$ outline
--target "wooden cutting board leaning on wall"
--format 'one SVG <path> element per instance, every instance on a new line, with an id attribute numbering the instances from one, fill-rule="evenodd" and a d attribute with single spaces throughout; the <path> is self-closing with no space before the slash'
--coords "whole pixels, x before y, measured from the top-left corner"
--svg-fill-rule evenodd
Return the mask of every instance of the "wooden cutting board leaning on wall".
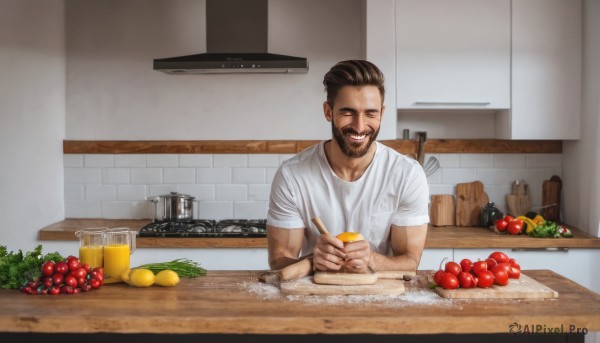
<path id="1" fill-rule="evenodd" d="M 481 225 L 481 213 L 483 208 L 489 201 L 488 195 L 484 191 L 484 186 L 482 182 L 478 181 L 467 183 L 460 183 L 456 185 L 456 226 L 477 226 Z"/>
<path id="2" fill-rule="evenodd" d="M 449 194 L 445 194 L 441 195 L 431 195 L 430 217 L 430 221 L 432 225 L 437 226 L 451 226 L 455 225 L 456 219 L 455 204 L 455 200 L 453 195 Z"/>
<path id="3" fill-rule="evenodd" d="M 527 183 L 517 180 L 512 184 L 512 192 L 506 196 L 506 201 L 507 205 L 508 213 L 516 217 L 517 216 L 524 215 L 531 210 L 532 206 L 531 204 L 531 200 Z"/>

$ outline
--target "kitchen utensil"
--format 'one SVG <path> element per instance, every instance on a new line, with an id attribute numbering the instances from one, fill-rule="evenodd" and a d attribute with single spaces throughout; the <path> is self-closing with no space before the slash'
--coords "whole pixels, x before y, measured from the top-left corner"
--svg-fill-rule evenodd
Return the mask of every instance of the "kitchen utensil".
<path id="1" fill-rule="evenodd" d="M 196 202 L 195 198 L 189 195 L 174 192 L 169 194 L 147 197 L 146 200 L 151 201 L 154 205 L 154 222 L 179 221 L 188 221 L 193 220 L 193 202 Z"/>
<path id="2" fill-rule="evenodd" d="M 530 211 L 531 211 L 531 201 L 529 193 L 529 189 L 527 183 L 520 180 L 516 180 L 512 185 L 512 189 L 511 194 L 507 195 L 506 199 L 508 214 L 515 216 L 523 215 Z"/>
<path id="3" fill-rule="evenodd" d="M 477 181 L 467 183 L 460 183 L 456 185 L 456 226 L 481 226 L 481 213 L 482 209 L 489 201 L 488 195 L 484 191 L 483 182 Z"/>
<path id="4" fill-rule="evenodd" d="M 258 280 L 265 283 L 270 284 L 276 284 L 282 282 L 293 281 L 313 274 L 312 259 L 312 255 L 308 255 L 299 261 L 285 267 L 279 270 L 273 271 L 268 271 L 263 273 L 259 275 Z"/>
<path id="5" fill-rule="evenodd" d="M 328 230 L 326 228 L 319 217 L 317 216 L 316 216 L 312 218 L 312 221 L 315 225 L 321 234 L 329 234 Z"/>
<path id="6" fill-rule="evenodd" d="M 427 161 L 423 167 L 424 170 L 426 174 L 426 176 L 430 176 L 431 175 L 439 168 L 439 161 L 436 157 L 432 156 L 427 160 Z"/>
<path id="7" fill-rule="evenodd" d="M 92 268 L 99 267 L 103 267 L 103 248 L 105 236 L 105 231 L 109 229 L 106 227 L 99 227 L 95 228 L 87 228 L 75 232 L 75 236 L 79 239 L 79 258 L 82 264 L 87 263 Z"/>
<path id="8" fill-rule="evenodd" d="M 540 214 L 547 220 L 552 220 L 560 223 L 561 194 L 562 188 L 562 181 L 560 177 L 554 174 L 549 180 L 544 180 L 542 186 L 542 205 L 540 210 Z"/>
<path id="9" fill-rule="evenodd" d="M 440 287 L 435 288 L 436 293 L 442 297 L 447 298 L 473 298 L 496 299 L 532 298 L 539 299 L 554 298 L 558 298 L 558 292 L 557 292 L 528 276 L 521 273 L 520 279 L 510 279 L 508 285 L 504 286 L 493 285 L 488 288 L 459 288 L 452 290 L 444 289 Z"/>
<path id="10" fill-rule="evenodd" d="M 104 260 L 103 258 L 105 278 L 104 283 L 113 283 L 122 281 L 121 278 L 123 271 L 130 269 L 130 255 L 136 250 L 136 233 L 137 232 L 125 227 L 109 229 L 104 231 Z"/>
<path id="11" fill-rule="evenodd" d="M 418 141 L 417 156 L 417 160 L 421 166 L 423 166 L 424 160 L 425 150 L 425 146 L 427 139 L 427 132 L 421 131 L 420 132 L 416 132 Z"/>
<path id="12" fill-rule="evenodd" d="M 368 285 L 329 285 L 313 283 L 310 277 L 298 280 L 281 284 L 280 287 L 282 293 L 296 295 L 399 295 L 405 292 L 404 281 L 387 279 L 379 279 L 376 283 Z"/>
<path id="13" fill-rule="evenodd" d="M 455 220 L 456 216 L 455 209 L 455 200 L 453 195 L 447 194 L 442 195 L 431 195 L 430 220 L 431 224 L 435 226 L 446 226 L 455 225 Z"/>

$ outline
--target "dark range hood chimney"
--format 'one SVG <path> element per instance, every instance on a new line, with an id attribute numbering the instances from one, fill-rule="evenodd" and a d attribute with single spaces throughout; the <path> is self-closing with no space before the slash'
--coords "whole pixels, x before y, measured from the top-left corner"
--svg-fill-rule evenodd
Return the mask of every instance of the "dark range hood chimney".
<path id="1" fill-rule="evenodd" d="M 168 58 L 154 59 L 154 69 L 171 74 L 245 73 L 308 73 L 308 62 L 306 58 L 268 53 L 268 0 L 206 0 L 206 11 L 207 53 Z"/>

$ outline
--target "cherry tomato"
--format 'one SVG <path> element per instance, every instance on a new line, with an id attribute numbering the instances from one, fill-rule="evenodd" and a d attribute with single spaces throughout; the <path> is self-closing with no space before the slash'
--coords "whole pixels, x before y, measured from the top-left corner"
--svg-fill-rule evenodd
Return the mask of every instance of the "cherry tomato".
<path id="1" fill-rule="evenodd" d="M 92 271 L 92 270 L 91 266 L 89 264 L 86 263 L 82 264 L 82 269 L 83 267 L 87 274 L 88 273 Z"/>
<path id="2" fill-rule="evenodd" d="M 520 266 L 514 258 L 510 258 L 509 261 L 508 261 L 511 266 L 516 268 L 520 270 L 521 268 Z"/>
<path id="3" fill-rule="evenodd" d="M 91 288 L 95 289 L 100 288 L 101 284 L 101 281 L 96 279 L 93 279 L 89 281 L 89 283 L 91 287 Z"/>
<path id="4" fill-rule="evenodd" d="M 74 271 L 80 268 L 81 268 L 81 264 L 79 260 L 75 258 L 68 261 L 67 262 L 68 267 L 69 271 L 73 272 Z"/>
<path id="5" fill-rule="evenodd" d="M 504 220 L 508 223 L 509 223 L 516 218 L 514 218 L 514 217 L 510 215 L 506 215 L 504 218 Z"/>
<path id="6" fill-rule="evenodd" d="M 508 273 L 509 278 L 518 279 L 520 278 L 521 273 L 520 269 L 519 269 L 515 267 L 510 267 L 510 269 Z"/>
<path id="7" fill-rule="evenodd" d="M 48 291 L 49 294 L 51 295 L 55 295 L 59 294 L 60 290 L 58 286 L 51 286 Z"/>
<path id="8" fill-rule="evenodd" d="M 510 222 L 509 223 L 507 229 L 510 234 L 515 235 L 520 234 L 523 229 L 524 222 L 520 219 L 515 219 Z"/>
<path id="9" fill-rule="evenodd" d="M 478 284 L 479 279 L 478 278 L 478 277 L 472 274 L 473 284 L 472 282 L 471 288 L 476 288 Z"/>
<path id="10" fill-rule="evenodd" d="M 454 289 L 458 288 L 459 284 L 459 282 L 456 276 L 450 273 L 445 273 L 443 277 L 441 282 L 441 286 L 445 289 Z"/>
<path id="11" fill-rule="evenodd" d="M 479 260 L 479 261 L 474 262 L 472 270 L 475 275 L 479 275 L 482 272 L 487 270 L 487 263 L 488 262 Z"/>
<path id="12" fill-rule="evenodd" d="M 447 262 L 445 266 L 445 271 L 454 275 L 455 276 L 456 276 L 461 272 L 462 272 L 461 266 L 457 263 L 453 261 L 449 261 L 451 262 Z"/>
<path id="13" fill-rule="evenodd" d="M 52 276 L 52 280 L 54 285 L 59 286 L 64 283 L 64 278 L 63 274 L 61 274 L 57 273 Z"/>
<path id="14" fill-rule="evenodd" d="M 493 252 L 487 257 L 492 258 L 498 263 L 502 263 L 509 262 L 509 258 L 507 254 L 504 253 L 499 251 L 494 251 L 496 252 Z"/>
<path id="15" fill-rule="evenodd" d="M 437 285 L 441 285 L 441 281 L 443 276 L 445 273 L 446 272 L 440 269 L 433 275 L 433 279 L 434 281 Z"/>
<path id="16" fill-rule="evenodd" d="M 93 279 L 100 280 L 98 281 L 103 281 L 104 277 L 103 273 L 97 270 L 92 270 L 91 274 Z"/>
<path id="17" fill-rule="evenodd" d="M 68 263 L 71 261 L 76 260 L 74 261 L 79 261 L 78 257 L 77 257 L 73 255 L 69 255 L 66 259 L 65 261 Z"/>
<path id="18" fill-rule="evenodd" d="M 497 219 L 495 222 L 495 226 L 498 231 L 502 232 L 506 231 L 508 225 L 508 221 L 507 221 L 504 219 Z"/>
<path id="19" fill-rule="evenodd" d="M 49 288 L 53 285 L 53 281 L 51 276 L 47 276 L 43 278 L 43 283 L 44 287 Z"/>
<path id="20" fill-rule="evenodd" d="M 54 261 L 48 261 L 44 263 L 41 268 L 41 272 L 43 276 L 52 276 L 54 273 L 55 264 Z"/>
<path id="21" fill-rule="evenodd" d="M 494 282 L 494 275 L 491 271 L 485 270 L 481 272 L 478 275 L 479 280 L 478 281 L 477 286 L 481 288 L 487 288 L 491 286 Z"/>
<path id="22" fill-rule="evenodd" d="M 496 266 L 499 267 L 503 268 L 507 273 L 509 272 L 511 267 L 509 263 L 505 262 L 506 263 L 500 263 Z"/>
<path id="23" fill-rule="evenodd" d="M 87 274 L 86 270 L 83 268 L 79 268 L 73 271 L 72 270 L 72 275 L 76 277 L 77 278 L 85 278 L 85 277 Z"/>
<path id="24" fill-rule="evenodd" d="M 485 261 L 487 264 L 487 270 L 491 270 L 490 271 L 498 264 L 496 260 L 490 257 L 488 257 Z"/>
<path id="25" fill-rule="evenodd" d="M 85 277 L 79 277 L 78 279 L 77 277 L 77 282 L 79 287 L 82 287 L 82 285 L 86 284 L 87 281 Z"/>
<path id="26" fill-rule="evenodd" d="M 503 286 L 507 285 L 509 277 L 507 272 L 502 266 L 498 265 L 492 270 L 492 272 L 494 276 L 494 283 L 498 285 Z"/>
<path id="27" fill-rule="evenodd" d="M 474 281 L 473 280 L 473 275 L 467 272 L 460 272 L 457 277 L 459 282 L 459 286 L 462 288 L 471 288 Z"/>
<path id="28" fill-rule="evenodd" d="M 78 286 L 78 283 L 77 278 L 71 275 L 67 275 L 64 281 L 67 286 L 73 287 L 73 288 Z"/>
<path id="29" fill-rule="evenodd" d="M 470 272 L 472 268 L 473 264 L 473 262 L 469 259 L 465 259 L 467 258 L 460 260 L 460 264 L 462 271 L 466 272 Z"/>
<path id="30" fill-rule="evenodd" d="M 87 284 L 82 285 L 81 288 L 83 292 L 88 291 L 92 289 L 91 285 L 90 285 L 86 283 Z"/>
<path id="31" fill-rule="evenodd" d="M 67 262 L 61 261 L 62 262 L 57 262 L 55 265 L 55 273 L 61 274 L 65 274 L 69 272 L 69 268 L 67 264 Z"/>

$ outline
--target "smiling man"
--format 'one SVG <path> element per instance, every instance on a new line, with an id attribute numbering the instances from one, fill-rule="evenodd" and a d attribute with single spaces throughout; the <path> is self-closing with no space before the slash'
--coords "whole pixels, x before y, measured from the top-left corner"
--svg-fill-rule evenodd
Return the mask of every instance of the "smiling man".
<path id="1" fill-rule="evenodd" d="M 384 76 L 374 64 L 360 59 L 338 62 L 325 76 L 323 82 L 327 95 L 323 108 L 325 119 L 331 123 L 333 139 L 322 142 L 301 152 L 281 165 L 272 183 L 267 221 L 269 264 L 272 269 L 280 269 L 311 253 L 315 270 L 339 270 L 362 273 L 372 270 L 417 270 L 427 234 L 429 191 L 425 174 L 421 166 L 413 159 L 400 154 L 376 141 L 384 111 Z M 346 231 L 360 232 L 366 240 L 344 243 L 334 236 Z M 310 220 L 318 215 L 331 234 L 322 236 Z"/>

